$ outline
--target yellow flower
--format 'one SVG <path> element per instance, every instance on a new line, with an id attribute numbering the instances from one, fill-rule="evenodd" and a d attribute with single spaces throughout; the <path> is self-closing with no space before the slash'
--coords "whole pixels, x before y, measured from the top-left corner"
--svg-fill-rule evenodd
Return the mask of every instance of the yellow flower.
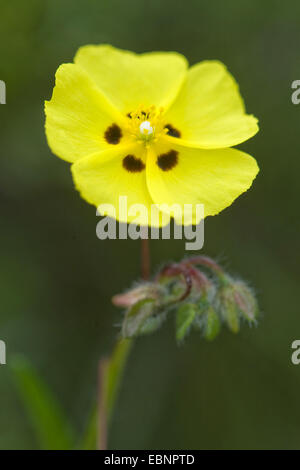
<path id="1" fill-rule="evenodd" d="M 138 55 L 128 51 L 119 50 L 107 45 L 89 45 L 79 49 L 72 64 L 62 64 L 56 72 L 56 83 L 51 100 L 46 103 L 46 133 L 51 150 L 61 158 L 72 163 L 72 172 L 75 184 L 84 199 L 97 206 L 107 204 L 101 213 L 114 216 L 121 221 L 153 225 L 163 225 L 163 220 L 145 219 L 144 213 L 137 214 L 129 210 L 132 204 L 144 204 L 149 211 L 152 204 L 160 207 L 160 214 L 172 214 L 170 207 L 176 203 L 181 209 L 184 204 L 192 204 L 189 223 L 199 223 L 199 217 L 195 209 L 197 204 L 204 204 L 204 216 L 215 215 L 228 206 L 242 193 L 250 187 L 258 171 L 255 159 L 243 152 L 230 148 L 252 137 L 258 130 L 256 117 L 246 114 L 243 101 L 239 93 L 238 85 L 222 63 L 217 61 L 203 61 L 187 69 L 187 61 L 181 54 L 170 52 L 155 52 Z M 124 213 L 119 212 L 119 196 L 127 196 L 128 211 Z"/>

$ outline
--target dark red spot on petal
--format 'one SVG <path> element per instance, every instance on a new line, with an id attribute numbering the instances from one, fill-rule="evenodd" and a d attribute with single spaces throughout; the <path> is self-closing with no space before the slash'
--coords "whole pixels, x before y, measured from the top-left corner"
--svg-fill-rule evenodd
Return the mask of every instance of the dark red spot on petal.
<path id="1" fill-rule="evenodd" d="M 122 165 L 123 163 L 123 168 L 125 169 L 129 172 L 134 173 L 140 172 L 145 169 L 145 165 L 141 159 L 137 158 L 133 155 L 127 155 L 123 160 Z"/>
<path id="2" fill-rule="evenodd" d="M 181 135 L 180 131 L 174 127 L 170 124 L 168 124 L 164 126 L 167 130 L 167 134 L 173 137 L 175 137 L 179 138 Z"/>
<path id="3" fill-rule="evenodd" d="M 170 150 L 170 151 L 164 154 L 159 155 L 157 159 L 157 165 L 164 171 L 168 171 L 175 167 L 177 165 L 178 161 L 178 152 L 174 150 Z"/>
<path id="4" fill-rule="evenodd" d="M 109 144 L 113 144 L 115 145 L 119 143 L 122 136 L 122 132 L 120 128 L 117 124 L 111 124 L 113 125 L 109 126 L 105 132 L 104 136 L 106 140 Z"/>

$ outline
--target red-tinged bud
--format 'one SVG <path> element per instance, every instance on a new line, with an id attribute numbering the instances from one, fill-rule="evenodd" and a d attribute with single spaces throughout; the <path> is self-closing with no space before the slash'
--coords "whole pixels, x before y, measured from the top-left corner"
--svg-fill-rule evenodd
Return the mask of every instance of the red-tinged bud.
<path id="1" fill-rule="evenodd" d="M 117 294 L 112 298 L 112 302 L 115 306 L 128 308 L 132 306 L 138 302 L 147 298 L 158 299 L 159 295 L 161 291 L 161 286 L 155 283 L 144 283 L 122 294 Z"/>
<path id="2" fill-rule="evenodd" d="M 258 307 L 256 299 L 250 288 L 242 281 L 236 281 L 234 284 L 234 296 L 238 307 L 242 315 L 250 322 L 254 322 L 257 316 L 258 312 Z"/>
<path id="3" fill-rule="evenodd" d="M 245 283 L 241 281 L 232 279 L 228 275 L 224 280 L 224 282 L 219 289 L 218 302 L 221 314 L 231 331 L 238 332 L 240 327 L 240 320 L 242 317 L 250 322 L 254 322 L 256 318 L 258 310 L 257 303 L 255 298 L 251 291 Z"/>

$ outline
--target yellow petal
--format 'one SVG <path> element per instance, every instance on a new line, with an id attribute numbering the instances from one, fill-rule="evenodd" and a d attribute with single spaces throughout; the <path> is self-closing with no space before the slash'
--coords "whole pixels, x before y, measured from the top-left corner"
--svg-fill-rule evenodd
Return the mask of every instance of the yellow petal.
<path id="1" fill-rule="evenodd" d="M 204 61 L 190 68 L 185 81 L 176 100 L 165 116 L 166 121 L 177 129 L 181 133 L 180 141 L 182 145 L 203 148 L 222 148 L 236 145 L 250 138 L 258 131 L 257 120 L 254 116 L 246 114 L 243 101 L 240 95 L 237 83 L 222 63 L 215 61 Z M 175 138 L 168 137 L 170 144 Z"/>
<path id="2" fill-rule="evenodd" d="M 84 71 L 78 65 L 70 64 L 63 64 L 58 69 L 56 75 L 56 83 L 51 100 L 45 103 L 46 121 L 46 133 L 49 145 L 53 152 L 61 158 L 70 162 L 74 162 L 78 159 L 99 151 L 109 148 L 115 144 L 109 144 L 105 138 L 105 133 L 108 128 L 114 124 L 118 124 L 121 129 L 122 124 L 120 122 L 121 118 L 118 112 L 113 109 L 106 99 Z M 125 139 L 121 137 L 119 145 L 123 143 Z"/>
<path id="3" fill-rule="evenodd" d="M 141 54 L 120 50 L 108 45 L 90 45 L 80 48 L 74 60 L 78 64 L 86 71 L 99 88 L 116 107 L 124 113 L 134 111 L 140 105 L 147 107 L 153 105 L 167 107 L 174 99 L 185 77 L 187 65 L 186 59 L 180 54 L 173 52 L 156 52 Z"/>
<path id="4" fill-rule="evenodd" d="M 183 225 L 197 224 L 202 218 L 201 211 L 197 213 L 197 204 L 204 204 L 204 216 L 214 215 L 232 204 L 235 199 L 249 188 L 258 171 L 258 167 L 255 159 L 245 153 L 235 149 L 200 150 L 177 145 L 160 144 L 149 150 L 147 161 L 147 183 L 151 196 L 160 209 L 170 213 L 168 209 L 164 208 L 161 204 L 166 204 L 170 206 L 176 204 L 181 207 L 181 214 L 173 216 L 177 222 L 181 222 L 179 215 L 183 214 L 184 204 L 191 205 L 187 210 Z"/>
<path id="5" fill-rule="evenodd" d="M 150 205 L 154 205 L 148 190 L 146 182 L 146 172 L 145 168 L 146 160 L 146 151 L 143 145 L 136 144 L 125 147 L 118 148 L 91 155 L 85 158 L 79 160 L 72 165 L 72 172 L 76 188 L 80 191 L 81 196 L 88 202 L 96 206 L 102 215 L 108 215 L 122 222 L 128 223 L 133 222 L 137 224 L 144 225 L 161 226 L 167 223 L 163 221 L 163 215 L 154 207 L 152 214 Z"/>

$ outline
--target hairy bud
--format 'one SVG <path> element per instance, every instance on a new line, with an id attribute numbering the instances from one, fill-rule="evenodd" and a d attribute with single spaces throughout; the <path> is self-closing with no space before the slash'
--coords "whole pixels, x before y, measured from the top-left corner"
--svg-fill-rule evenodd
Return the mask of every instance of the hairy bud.
<path id="1" fill-rule="evenodd" d="M 256 321 L 258 310 L 257 302 L 250 288 L 242 281 L 233 278 L 229 275 L 214 261 L 207 257 L 199 256 L 194 258 L 186 259 L 178 263 L 172 263 L 165 266 L 159 273 L 152 282 L 143 282 L 125 293 L 114 296 L 112 300 L 115 305 L 126 308 L 125 314 L 122 326 L 122 337 L 127 338 L 152 333 L 160 327 L 170 312 L 174 312 L 176 322 L 176 339 L 180 343 L 186 338 L 192 329 L 200 330 L 204 339 L 213 340 L 219 333 L 224 322 L 233 333 L 239 332 L 242 319 L 252 323 Z M 198 265 L 202 266 L 203 270 L 199 269 Z"/>

